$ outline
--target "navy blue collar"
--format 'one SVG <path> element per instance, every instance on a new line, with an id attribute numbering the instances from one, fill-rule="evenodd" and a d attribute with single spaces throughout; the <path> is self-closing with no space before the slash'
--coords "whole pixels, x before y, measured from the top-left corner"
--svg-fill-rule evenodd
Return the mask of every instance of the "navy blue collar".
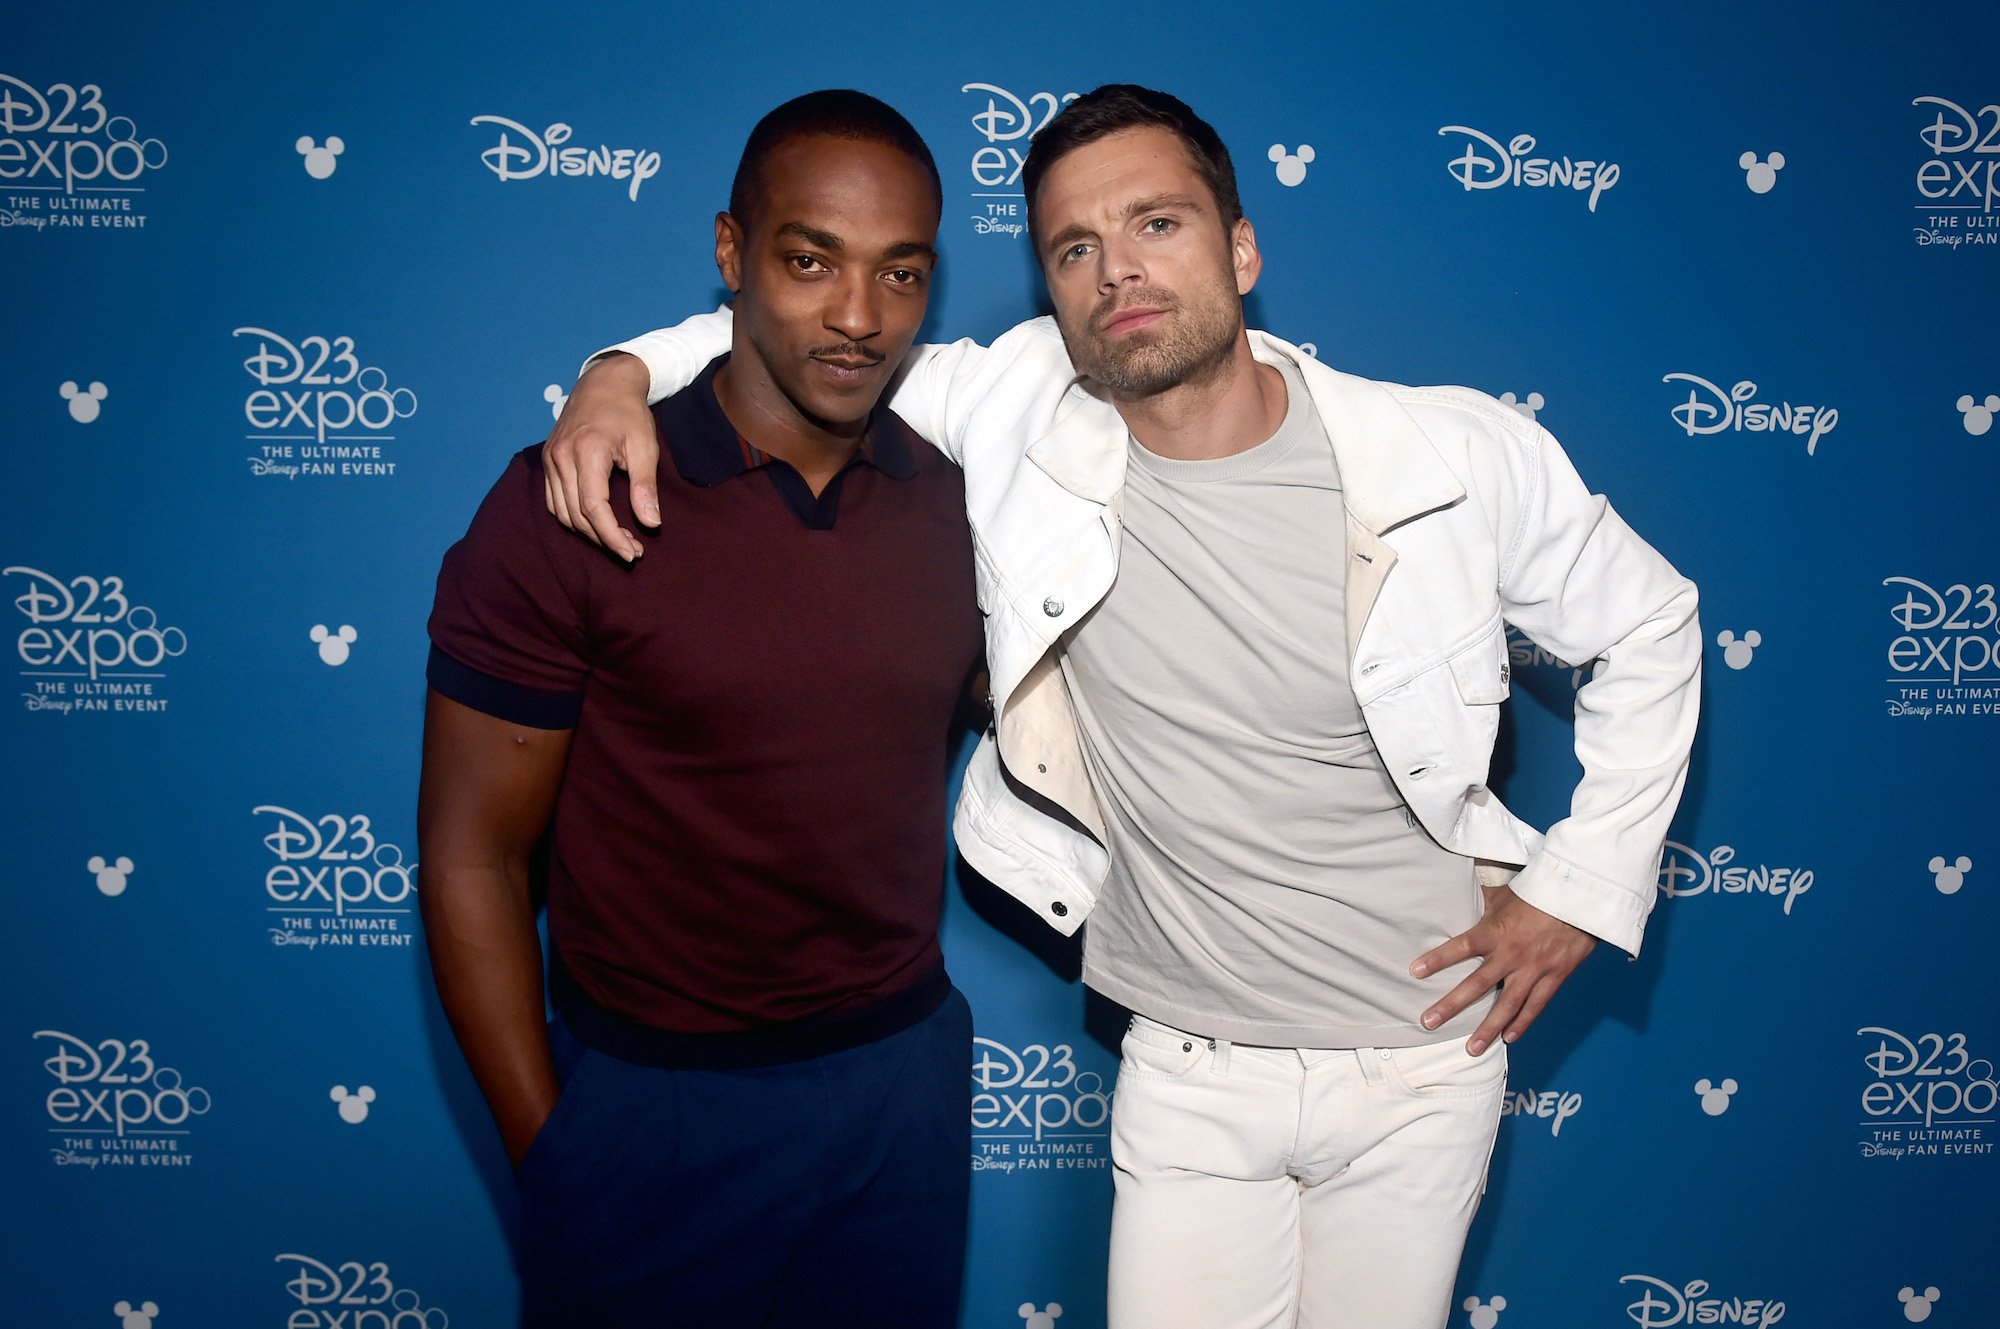
<path id="1" fill-rule="evenodd" d="M 726 354 L 712 361 L 688 387 L 651 407 L 661 439 L 682 477 L 692 484 L 710 488 L 780 460 L 763 452 L 737 430 L 722 409 L 714 387 L 715 376 L 730 357 Z M 878 400 L 855 457 L 896 480 L 910 480 L 918 471 L 911 444 L 916 441 L 904 422 Z"/>

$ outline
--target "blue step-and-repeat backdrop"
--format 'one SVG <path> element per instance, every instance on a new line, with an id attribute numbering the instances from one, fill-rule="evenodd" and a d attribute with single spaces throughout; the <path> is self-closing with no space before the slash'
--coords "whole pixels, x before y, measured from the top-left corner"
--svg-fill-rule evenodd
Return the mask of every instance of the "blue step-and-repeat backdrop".
<path id="1" fill-rule="evenodd" d="M 2000 462 L 2000 11 L 1982 0 L 1900 6 L 1030 5 L 846 9 L 790 5 L 553 7 L 502 0 L 485 6 L 21 6 L 0 24 L 0 412 L 8 458 L 0 494 L 9 938 L 0 977 L 0 1323 L 43 1326 L 502 1327 L 515 1315 L 512 1188 L 488 1118 L 437 1010 L 417 929 L 414 813 L 427 607 L 438 562 L 511 452 L 545 433 L 581 358 L 605 342 L 715 304 L 711 229 L 748 127 L 772 104 L 811 87 L 857 85 L 898 105 L 927 136 L 945 178 L 944 263 L 928 334 L 991 336 L 1039 307 L 1018 179 L 1029 138 L 1071 93 L 1126 79 L 1181 93 L 1223 131 L 1267 260 L 1252 319 L 1352 372 L 1484 388 L 1551 427 L 1591 481 L 1704 590 L 1706 722 L 1641 958 L 1599 950 L 1517 1051 L 1499 1146 L 1450 1322 L 1481 1329 L 1995 1322 L 1996 1108 L 2000 547 L 1992 524 Z M 1116 1015 L 1085 996 L 1075 948 L 965 872 L 948 884 L 948 960 L 977 1011 L 972 1250 L 964 1329 L 1101 1327 Z M 1574 669 L 1520 638 L 1497 776 L 1513 805 L 1544 825 L 1566 806 Z"/>

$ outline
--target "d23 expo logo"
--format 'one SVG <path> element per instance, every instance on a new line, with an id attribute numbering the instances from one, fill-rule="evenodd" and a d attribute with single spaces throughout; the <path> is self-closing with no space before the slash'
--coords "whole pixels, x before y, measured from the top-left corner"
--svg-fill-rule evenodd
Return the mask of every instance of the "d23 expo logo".
<path id="1" fill-rule="evenodd" d="M 1924 581 L 1904 576 L 1889 576 L 1881 582 L 1894 595 L 1888 611 L 1895 629 L 1886 649 L 1887 709 L 1891 717 L 1922 719 L 2000 715 L 2000 608 L 1993 583 L 1950 583 L 1941 590 Z"/>
<path id="2" fill-rule="evenodd" d="M 65 715 L 94 712 L 153 713 L 166 711 L 169 700 L 161 694 L 171 662 L 185 653 L 189 641 L 181 628 L 164 624 L 153 608 L 132 602 L 123 576 L 58 576 L 29 566 L 9 566 L 0 571 L 16 592 L 12 603 L 27 622 L 15 639 L 26 710 Z"/>
<path id="3" fill-rule="evenodd" d="M 972 229 L 975 234 L 1018 237 L 1026 234 L 1027 218 L 1021 177 L 1031 140 L 1065 106 L 1080 94 L 1036 91 L 1023 97 L 993 83 L 972 82 L 962 85 L 961 92 L 973 97 L 978 108 L 969 119 L 982 142 L 971 154 L 967 168 L 971 181 Z"/>
<path id="4" fill-rule="evenodd" d="M 55 1082 L 44 1097 L 52 1161 L 59 1167 L 188 1166 L 193 1161 L 189 1145 L 194 1120 L 209 1112 L 213 1102 L 207 1089 L 190 1084 L 180 1070 L 159 1064 L 151 1042 L 144 1039 L 89 1039 L 47 1028 L 32 1034 L 43 1055 L 42 1067 Z"/>
<path id="5" fill-rule="evenodd" d="M 387 1263 L 354 1261 L 327 1262 L 298 1252 L 277 1255 L 274 1262 L 287 1267 L 283 1290 L 296 1305 L 284 1322 L 286 1329 L 448 1329 L 450 1316 L 439 1307 L 425 1307 L 421 1296 L 414 1288 L 398 1285 Z"/>
<path id="6" fill-rule="evenodd" d="M 1003 1172 L 1101 1169 L 1109 1166 L 1109 1126 L 1111 1098 L 1099 1073 L 1077 1069 L 1071 1044 L 1029 1044 L 1017 1050 L 993 1039 L 976 1037 L 972 1073 L 973 1170 Z"/>
<path id="7" fill-rule="evenodd" d="M 1913 102 L 1925 118 L 1916 132 L 1925 151 L 1915 172 L 1915 243 L 1920 247 L 1938 247 L 1955 250 L 2000 244 L 2000 104 L 1983 104 L 1972 110 L 1958 101 L 1936 96 L 1919 96 Z"/>
<path id="8" fill-rule="evenodd" d="M 1859 1098 L 1864 1133 L 1859 1143 L 1864 1157 L 1903 1160 L 1924 1157 L 1991 1155 L 1994 1147 L 1989 1137 L 2000 1095 L 1993 1062 L 1973 1056 L 1965 1034 L 1927 1032 L 1913 1037 L 1885 1027 L 1869 1026 L 1856 1030 L 1863 1043 L 1862 1063 L 1869 1073 Z"/>
<path id="9" fill-rule="evenodd" d="M 313 816 L 268 803 L 252 808 L 252 815 L 264 819 L 261 843 L 273 859 L 262 876 L 267 913 L 276 916 L 268 931 L 272 945 L 307 950 L 364 947 L 406 947 L 413 944 L 418 864 L 406 860 L 400 847 L 377 838 L 371 817 L 356 813 Z"/>
<path id="10" fill-rule="evenodd" d="M 143 137 L 130 117 L 112 114 L 99 84 L 58 82 L 43 86 L 0 73 L 0 230 L 42 231 L 73 229 L 142 229 L 148 220 L 143 208 L 146 175 L 165 166 L 169 151 L 157 137 Z"/>
<path id="11" fill-rule="evenodd" d="M 255 348 L 242 364 L 255 385 L 245 398 L 243 410 L 251 474 L 292 480 L 302 477 L 355 478 L 394 476 L 397 462 L 385 456 L 384 444 L 395 443 L 398 423 L 413 416 L 419 406 L 415 394 L 406 387 L 390 387 L 387 373 L 378 367 L 361 364 L 353 337 L 311 335 L 295 341 L 265 327 L 245 326 L 234 329 L 232 336 L 248 339 Z"/>

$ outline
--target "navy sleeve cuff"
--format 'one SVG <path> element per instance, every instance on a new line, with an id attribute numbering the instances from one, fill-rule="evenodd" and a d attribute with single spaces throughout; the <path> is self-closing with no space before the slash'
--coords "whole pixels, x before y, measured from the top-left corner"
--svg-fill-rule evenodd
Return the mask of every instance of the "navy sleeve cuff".
<path id="1" fill-rule="evenodd" d="M 463 664 L 432 645 L 425 674 L 431 689 L 459 704 L 506 721 L 533 728 L 555 730 L 574 728 L 580 719 L 583 695 L 542 692 L 488 675 Z"/>

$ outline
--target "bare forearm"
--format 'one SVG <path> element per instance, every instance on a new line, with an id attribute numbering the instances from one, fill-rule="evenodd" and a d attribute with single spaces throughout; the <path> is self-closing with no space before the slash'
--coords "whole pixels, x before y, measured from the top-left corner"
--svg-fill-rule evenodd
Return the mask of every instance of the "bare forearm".
<path id="1" fill-rule="evenodd" d="M 553 1107 L 559 1092 L 544 1025 L 542 955 L 527 888 L 525 866 L 443 869 L 426 862 L 421 899 L 427 941 L 439 998 L 463 1053 L 489 1105 L 510 1160 L 517 1163 Z"/>

